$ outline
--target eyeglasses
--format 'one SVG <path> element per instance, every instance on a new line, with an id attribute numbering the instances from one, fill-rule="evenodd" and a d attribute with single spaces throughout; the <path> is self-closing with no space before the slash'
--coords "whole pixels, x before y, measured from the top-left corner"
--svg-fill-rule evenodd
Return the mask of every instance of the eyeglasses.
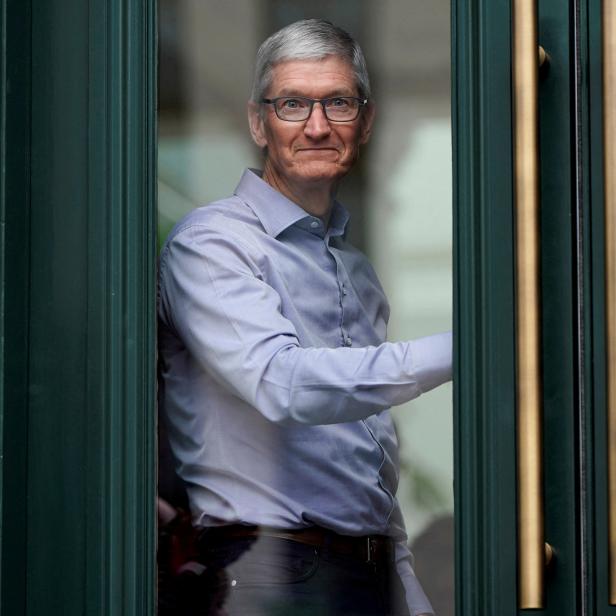
<path id="1" fill-rule="evenodd" d="M 368 99 L 363 99 L 356 97 L 339 96 L 325 99 L 313 99 L 305 97 L 279 97 L 271 99 L 265 98 L 260 102 L 273 105 L 276 114 L 279 119 L 292 122 L 299 122 L 307 120 L 310 116 L 315 103 L 320 103 L 327 119 L 334 122 L 349 122 L 355 120 L 359 115 L 361 108 L 368 104 Z"/>

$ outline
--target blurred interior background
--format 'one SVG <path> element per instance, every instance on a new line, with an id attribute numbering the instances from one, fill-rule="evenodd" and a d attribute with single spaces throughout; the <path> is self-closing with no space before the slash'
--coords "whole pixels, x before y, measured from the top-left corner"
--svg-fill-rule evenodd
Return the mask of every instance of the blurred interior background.
<path id="1" fill-rule="evenodd" d="M 389 331 L 390 340 L 402 340 L 451 329 L 452 312 L 451 209 L 452 198 L 450 80 L 450 9 L 448 0 L 230 0 L 159 0 L 159 244 L 179 217 L 194 207 L 232 193 L 244 167 L 260 167 L 259 152 L 251 143 L 247 128 L 246 103 L 251 88 L 254 55 L 260 43 L 278 28 L 302 18 L 323 17 L 344 28 L 360 41 L 368 62 L 378 116 L 371 140 L 353 173 L 344 182 L 339 198 L 351 210 L 350 240 L 370 257 L 388 294 L 392 309 Z M 452 390 L 450 384 L 393 410 L 400 440 L 402 469 L 398 494 L 416 561 L 417 572 L 439 616 L 453 615 L 454 587 Z"/>

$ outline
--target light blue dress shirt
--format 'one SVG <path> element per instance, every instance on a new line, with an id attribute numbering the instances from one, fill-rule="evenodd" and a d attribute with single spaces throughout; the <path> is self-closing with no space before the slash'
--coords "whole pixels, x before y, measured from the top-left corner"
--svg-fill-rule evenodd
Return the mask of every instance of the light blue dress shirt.
<path id="1" fill-rule="evenodd" d="M 451 378 L 451 334 L 441 334 L 409 342 L 385 342 L 389 307 L 378 278 L 365 256 L 345 241 L 348 212 L 335 202 L 328 226 L 283 196 L 249 169 L 243 176 L 233 196 L 194 210 L 176 225 L 162 249 L 160 260 L 159 303 L 162 402 L 179 474 L 186 483 L 196 524 L 209 525 L 239 522 L 281 528 L 298 528 L 315 524 L 348 535 L 387 534 L 397 541 L 398 570 L 405 584 L 412 615 L 432 610 L 412 571 L 401 512 L 395 496 L 399 476 L 397 439 L 388 408 L 416 397 Z"/>

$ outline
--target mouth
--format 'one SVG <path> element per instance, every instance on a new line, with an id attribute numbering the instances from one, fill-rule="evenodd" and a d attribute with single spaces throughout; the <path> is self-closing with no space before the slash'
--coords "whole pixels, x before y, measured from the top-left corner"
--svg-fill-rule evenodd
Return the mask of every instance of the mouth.
<path id="1" fill-rule="evenodd" d="M 338 153 L 338 149 L 334 147 L 302 147 L 304 148 L 299 148 L 295 151 L 298 152 L 333 152 Z"/>

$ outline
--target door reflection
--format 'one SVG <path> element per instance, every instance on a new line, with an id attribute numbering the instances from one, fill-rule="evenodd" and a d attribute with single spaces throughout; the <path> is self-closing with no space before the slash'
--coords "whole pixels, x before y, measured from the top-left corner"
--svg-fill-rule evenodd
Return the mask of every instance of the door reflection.
<path id="1" fill-rule="evenodd" d="M 338 198 L 351 207 L 350 241 L 368 254 L 385 288 L 392 307 L 388 339 L 404 340 L 451 328 L 451 171 L 449 2 L 442 0 L 386 0 L 381 2 L 305 0 L 291 3 L 279 0 L 160 0 L 159 147 L 159 242 L 163 241 L 175 221 L 193 208 L 233 193 L 241 168 L 259 167 L 260 155 L 248 138 L 246 115 L 255 52 L 262 39 L 286 24 L 306 17 L 323 17 L 341 26 L 360 41 L 368 60 L 378 112 L 373 138 L 352 175 L 346 179 Z M 415 569 L 439 616 L 453 615 L 453 453 L 451 385 L 445 386 L 393 411 L 400 443 L 401 472 L 398 496 L 416 558 Z M 160 494 L 177 501 L 176 485 L 170 475 L 163 441 Z"/>

